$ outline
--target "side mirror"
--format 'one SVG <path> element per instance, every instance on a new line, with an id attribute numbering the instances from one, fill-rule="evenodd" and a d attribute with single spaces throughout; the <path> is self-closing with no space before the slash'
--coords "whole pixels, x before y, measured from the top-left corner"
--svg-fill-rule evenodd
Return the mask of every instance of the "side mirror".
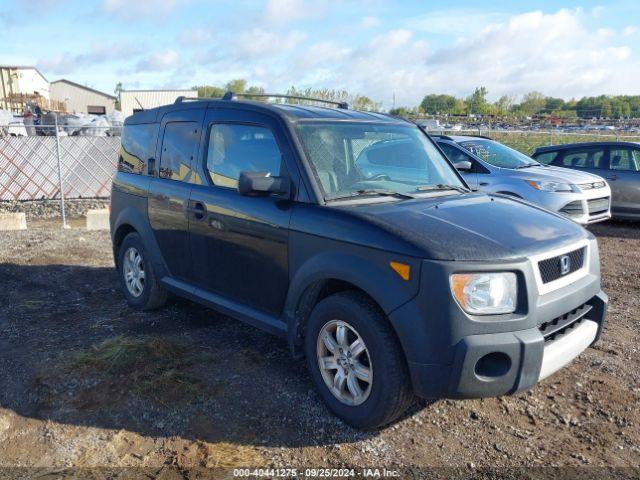
<path id="1" fill-rule="evenodd" d="M 290 181 L 288 177 L 271 176 L 268 172 L 241 172 L 238 182 L 238 191 L 241 195 L 248 196 L 265 196 L 271 194 L 276 194 L 288 198 L 290 194 Z"/>
<path id="2" fill-rule="evenodd" d="M 467 171 L 471 170 L 473 164 L 469 161 L 460 161 L 453 164 L 456 169 L 462 171 Z"/>

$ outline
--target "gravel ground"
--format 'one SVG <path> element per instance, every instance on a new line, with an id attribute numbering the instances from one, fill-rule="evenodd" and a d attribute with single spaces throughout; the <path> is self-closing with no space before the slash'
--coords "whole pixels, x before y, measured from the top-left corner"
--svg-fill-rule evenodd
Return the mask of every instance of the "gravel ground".
<path id="1" fill-rule="evenodd" d="M 290 359 L 286 342 L 191 303 L 175 299 L 164 309 L 149 314 L 130 310 L 119 293 L 107 232 L 89 232 L 79 228 L 63 231 L 46 224 L 24 232 L 0 232 L 0 467 L 38 467 L 45 476 L 68 467 L 146 467 L 152 479 L 167 469 L 176 469 L 182 478 L 193 478 L 198 468 L 217 468 L 216 477 L 234 467 L 375 467 L 411 471 L 413 477 L 430 476 L 426 467 L 460 467 L 446 474 L 493 472 L 482 468 L 524 468 L 516 478 L 531 478 L 532 466 L 574 466 L 629 467 L 633 470 L 607 470 L 607 475 L 637 476 L 640 463 L 640 353 L 639 348 L 640 270 L 640 225 L 610 223 L 591 228 L 599 238 L 603 267 L 603 287 L 611 299 L 609 319 L 600 343 L 582 354 L 573 364 L 526 393 L 482 400 L 418 402 L 401 421 L 376 432 L 359 432 L 344 425 L 329 414 L 314 391 L 303 362 Z M 574 478 L 585 478 L 602 470 L 580 469 Z"/>

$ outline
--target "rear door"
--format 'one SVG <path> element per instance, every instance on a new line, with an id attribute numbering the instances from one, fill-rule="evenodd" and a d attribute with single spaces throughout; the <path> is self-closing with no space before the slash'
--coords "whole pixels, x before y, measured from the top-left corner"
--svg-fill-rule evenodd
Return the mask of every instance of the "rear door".
<path id="1" fill-rule="evenodd" d="M 267 172 L 274 176 L 291 176 L 292 158 L 290 146 L 277 119 L 265 114 L 237 109 L 209 109 L 205 119 L 205 137 L 199 158 L 199 167 L 204 179 L 201 185 L 194 185 L 191 193 L 190 208 L 192 215 L 190 222 L 190 242 L 196 286 L 204 291 L 275 316 L 281 313 L 288 288 L 288 231 L 293 202 L 277 196 L 241 196 L 237 190 L 238 177 L 242 171 Z"/>
<path id="2" fill-rule="evenodd" d="M 161 140 L 154 177 L 150 182 L 148 208 L 149 220 L 166 264 L 172 277 L 188 281 L 192 280 L 191 269 L 191 257 L 189 249 L 188 213 L 187 209 L 192 186 L 198 181 L 197 173 L 192 169 L 192 164 L 197 153 L 201 134 L 201 122 L 205 110 L 192 110 L 170 113 L 165 116 L 160 126 L 160 136 Z"/>
<path id="3" fill-rule="evenodd" d="M 609 147 L 609 170 L 605 177 L 611 186 L 613 199 L 612 208 L 613 215 L 640 215 L 640 148 L 636 148 L 627 146 L 615 146 L 613 145 Z"/>

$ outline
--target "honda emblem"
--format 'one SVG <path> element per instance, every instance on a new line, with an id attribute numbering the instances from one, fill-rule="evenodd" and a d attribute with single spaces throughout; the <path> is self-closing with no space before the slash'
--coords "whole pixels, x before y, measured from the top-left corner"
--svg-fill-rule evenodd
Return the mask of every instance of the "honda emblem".
<path id="1" fill-rule="evenodd" d="M 560 271 L 561 275 L 565 275 L 569 273 L 571 269 L 571 260 L 569 256 L 567 255 L 563 255 L 565 256 L 560 257 Z"/>

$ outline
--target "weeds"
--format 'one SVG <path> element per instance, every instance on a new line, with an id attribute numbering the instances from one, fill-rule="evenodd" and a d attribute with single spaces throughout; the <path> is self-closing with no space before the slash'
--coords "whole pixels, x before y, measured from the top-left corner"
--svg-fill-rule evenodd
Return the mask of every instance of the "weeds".
<path id="1" fill-rule="evenodd" d="M 103 395 L 107 398 L 114 399 L 120 395 L 131 393 L 148 398 L 164 406 L 185 401 L 203 392 L 204 387 L 199 378 L 192 373 L 192 366 L 205 360 L 204 356 L 197 354 L 176 339 L 155 337 L 130 337 L 118 336 L 107 340 L 84 351 L 74 354 L 60 366 L 59 373 L 66 377 L 79 377 L 91 386 L 91 392 L 81 392 L 78 398 L 84 399 L 89 398 L 97 400 Z M 92 401 L 88 404 L 104 403 Z"/>

